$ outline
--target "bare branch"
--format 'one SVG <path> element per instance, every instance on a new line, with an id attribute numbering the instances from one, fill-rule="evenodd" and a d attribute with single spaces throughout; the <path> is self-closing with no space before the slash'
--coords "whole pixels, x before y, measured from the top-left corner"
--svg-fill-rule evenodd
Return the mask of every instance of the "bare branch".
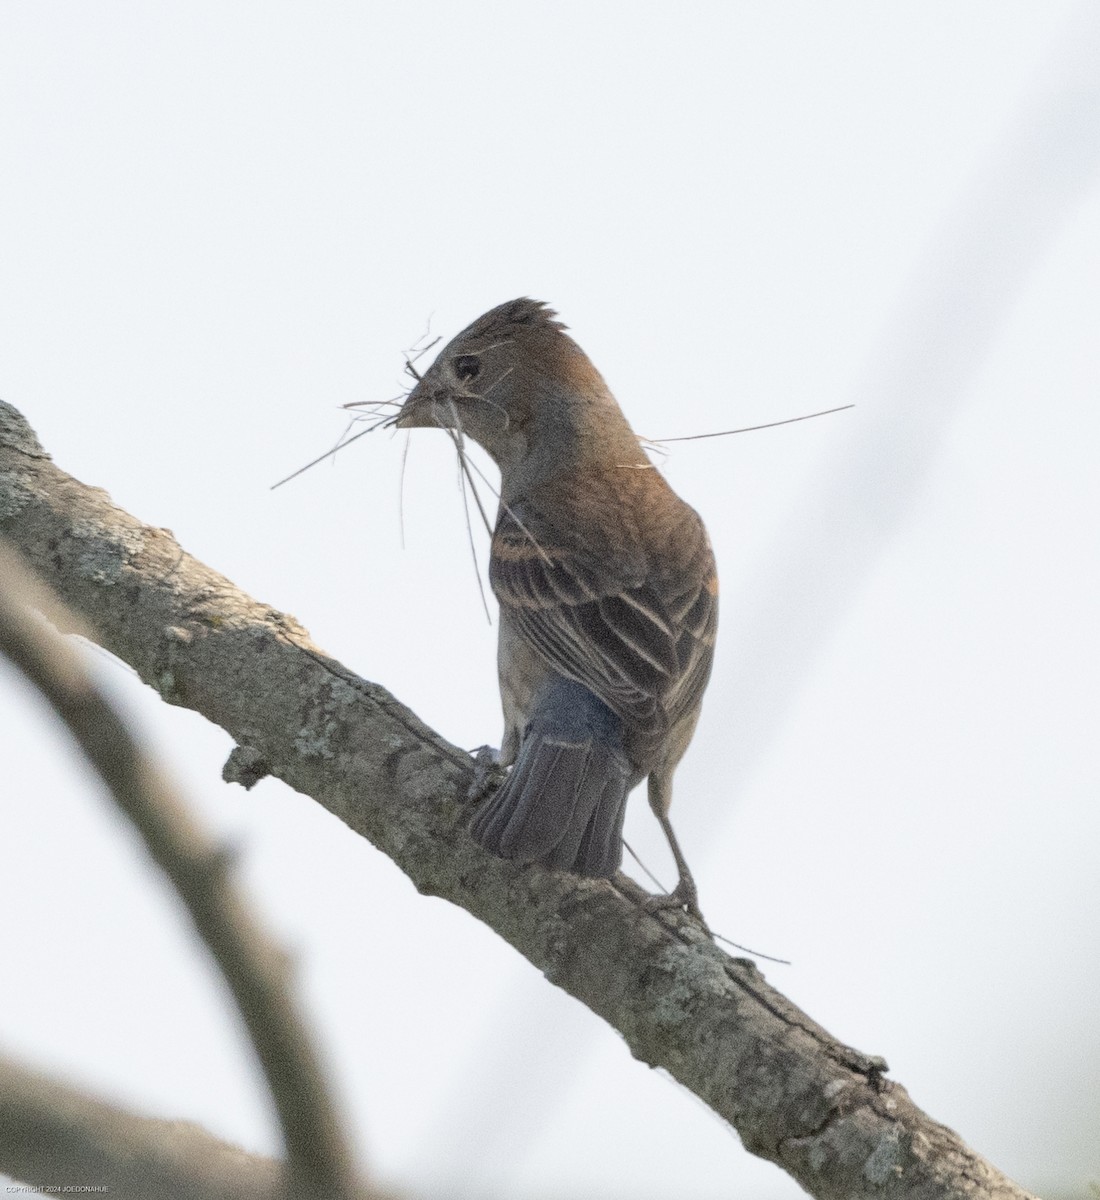
<path id="1" fill-rule="evenodd" d="M 65 1185 L 102 1188 L 113 1200 L 148 1200 L 152 1197 L 199 1200 L 285 1200 L 284 1163 L 252 1154 L 218 1139 L 194 1123 L 142 1117 L 0 1056 L 0 1156 L 9 1175 L 55 1193 Z M 355 1200 L 384 1200 L 388 1194 L 361 1187 L 353 1193 Z"/>
<path id="2" fill-rule="evenodd" d="M 667 1070 L 733 1125 L 750 1151 L 782 1166 L 810 1193 L 823 1199 L 989 1197 L 1018 1200 L 1028 1195 L 913 1104 L 902 1086 L 884 1077 L 885 1063 L 844 1046 L 767 984 L 752 962 L 728 957 L 685 918 L 640 912 L 633 884 L 583 880 L 535 867 L 520 868 L 484 853 L 466 836 L 464 798 L 473 776 L 470 756 L 445 742 L 380 686 L 361 679 L 322 652 L 294 620 L 257 602 L 183 551 L 166 531 L 149 528 L 42 459 L 0 448 L 0 525 L 93 629 L 98 640 L 132 665 L 166 700 L 198 710 L 223 727 L 274 775 L 316 800 L 393 858 L 423 893 L 445 897 L 489 924 L 557 984 L 614 1026 L 638 1059 Z"/>
<path id="3" fill-rule="evenodd" d="M 283 1164 L 271 1159 L 248 1155 L 242 1149 L 220 1141 L 193 1123 L 140 1117 L 5 1059 L 0 1059 L 0 1153 L 6 1173 L 48 1190 L 68 1185 L 101 1188 L 114 1198 L 170 1196 L 178 1200 L 283 1200 Z"/>
<path id="4" fill-rule="evenodd" d="M 229 878 L 226 858 L 195 824 L 174 788 L 133 741 L 125 724 L 96 687 L 73 650 L 28 608 L 40 592 L 8 546 L 0 544 L 0 652 L 5 653 L 51 704 L 105 784 L 111 796 L 138 829 L 150 854 L 170 879 L 230 987 L 268 1083 L 280 1121 L 294 1195 L 339 1198 L 349 1194 L 349 1158 L 345 1141 L 307 1032 L 290 997 L 285 960 L 260 929 Z"/>

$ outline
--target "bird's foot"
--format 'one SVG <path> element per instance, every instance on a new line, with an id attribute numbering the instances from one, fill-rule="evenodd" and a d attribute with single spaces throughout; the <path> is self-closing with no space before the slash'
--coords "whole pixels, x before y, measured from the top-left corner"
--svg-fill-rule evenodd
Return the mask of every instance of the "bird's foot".
<path id="1" fill-rule="evenodd" d="M 709 936 L 711 932 L 699 907 L 697 891 L 693 879 L 681 877 L 675 889 L 667 894 L 649 896 L 644 903 L 645 910 L 650 913 L 667 910 L 676 910 L 683 911 L 697 920 Z"/>
<path id="2" fill-rule="evenodd" d="M 468 789 L 466 798 L 468 802 L 476 802 L 481 800 L 503 782 L 507 774 L 507 768 L 502 764 L 500 751 L 488 745 L 484 745 L 473 751 L 474 763 L 474 777 Z"/>

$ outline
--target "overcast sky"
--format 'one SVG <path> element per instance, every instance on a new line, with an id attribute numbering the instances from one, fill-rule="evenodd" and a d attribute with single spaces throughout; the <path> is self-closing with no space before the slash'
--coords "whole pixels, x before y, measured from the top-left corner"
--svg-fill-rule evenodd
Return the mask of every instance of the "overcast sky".
<path id="1" fill-rule="evenodd" d="M 782 429 L 669 446 L 662 469 L 710 526 L 724 600 L 715 675 L 672 813 L 714 927 L 794 965 L 763 967 L 772 981 L 846 1042 L 884 1056 L 916 1101 L 1029 1188 L 1077 1196 L 1100 1177 L 1099 755 L 1100 455 L 1100 10 L 1091 3 L 368 3 L 97 3 L 0 2 L 0 397 L 22 409 L 57 462 L 274 607 L 294 613 L 330 653 L 395 694 L 458 745 L 500 740 L 493 627 L 482 613 L 449 443 L 430 431 L 413 436 L 399 501 L 404 436 L 373 434 L 276 492 L 268 485 L 332 445 L 346 424 L 339 405 L 399 394 L 403 353 L 427 332 L 448 338 L 485 309 L 523 293 L 551 302 L 605 376 L 639 433 L 655 439 L 727 429 L 855 402 L 855 410 Z M 195 714 L 168 707 L 102 652 L 95 670 L 175 773 L 207 823 L 240 849 L 244 884 L 299 964 L 302 994 L 370 1169 L 422 1197 L 560 1200 L 791 1199 L 802 1192 L 676 1084 L 632 1060 L 619 1038 L 462 911 L 419 896 L 391 863 L 312 802 L 270 779 L 248 794 L 219 780 L 231 740 Z M 278 1148 L 262 1089 L 219 986 L 170 898 L 34 698 L 0 667 L 0 819 L 4 846 L 0 1048 L 147 1112 L 191 1119 L 258 1152 Z M 646 804 L 635 797 L 626 836 L 666 881 L 675 875 Z"/>

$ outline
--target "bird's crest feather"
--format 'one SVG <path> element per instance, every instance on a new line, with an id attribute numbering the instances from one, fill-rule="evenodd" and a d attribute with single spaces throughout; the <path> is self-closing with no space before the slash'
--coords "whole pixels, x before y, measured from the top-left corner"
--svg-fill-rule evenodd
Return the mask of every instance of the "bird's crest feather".
<path id="1" fill-rule="evenodd" d="M 563 331 L 567 328 L 557 317 L 557 313 L 544 302 L 525 297 L 520 297 L 491 309 L 476 320 L 467 330 L 468 334 L 477 337 L 507 335 L 518 331 L 517 326 L 527 330 L 541 330 Z"/>

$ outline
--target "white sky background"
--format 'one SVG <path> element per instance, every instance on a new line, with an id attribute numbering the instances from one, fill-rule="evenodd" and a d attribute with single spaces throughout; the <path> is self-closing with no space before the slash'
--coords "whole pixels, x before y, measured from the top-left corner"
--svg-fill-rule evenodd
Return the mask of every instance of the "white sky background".
<path id="1" fill-rule="evenodd" d="M 500 739 L 493 643 L 473 577 L 452 456 L 442 435 L 416 435 L 410 447 L 400 548 L 398 486 L 403 440 L 376 433 L 274 494 L 267 486 L 336 440 L 341 404 L 397 395 L 403 354 L 427 328 L 448 338 L 486 308 L 523 293 L 552 302 L 608 380 L 639 432 L 656 438 L 754 424 L 856 400 L 855 411 L 783 429 L 673 447 L 664 469 L 709 523 L 725 594 L 716 676 L 672 811 L 714 927 L 794 963 L 765 973 L 835 1034 L 887 1060 L 916 1100 L 1028 1187 L 1078 1196 L 1100 1175 L 1098 680 L 1100 365 L 1100 12 L 1094 4 L 997 3 L 399 4 L 0 4 L 0 395 L 23 410 L 57 461 L 265 601 L 298 617 L 329 652 L 386 687 L 457 744 Z M 300 964 L 302 990 L 367 1164 L 422 1197 L 635 1198 L 802 1195 L 679 1087 L 631 1059 L 619 1038 L 460 910 L 419 896 L 393 865 L 313 803 L 269 779 L 249 794 L 219 781 L 230 739 L 191 712 L 168 708 L 104 654 L 97 669 L 211 824 L 240 849 L 246 887 Z M 270 1113 L 222 993 L 164 891 L 34 699 L 2 670 L 1 1047 L 146 1111 L 192 1119 L 255 1150 L 275 1151 Z M 627 836 L 669 881 L 673 873 L 643 800 L 636 798 Z"/>

